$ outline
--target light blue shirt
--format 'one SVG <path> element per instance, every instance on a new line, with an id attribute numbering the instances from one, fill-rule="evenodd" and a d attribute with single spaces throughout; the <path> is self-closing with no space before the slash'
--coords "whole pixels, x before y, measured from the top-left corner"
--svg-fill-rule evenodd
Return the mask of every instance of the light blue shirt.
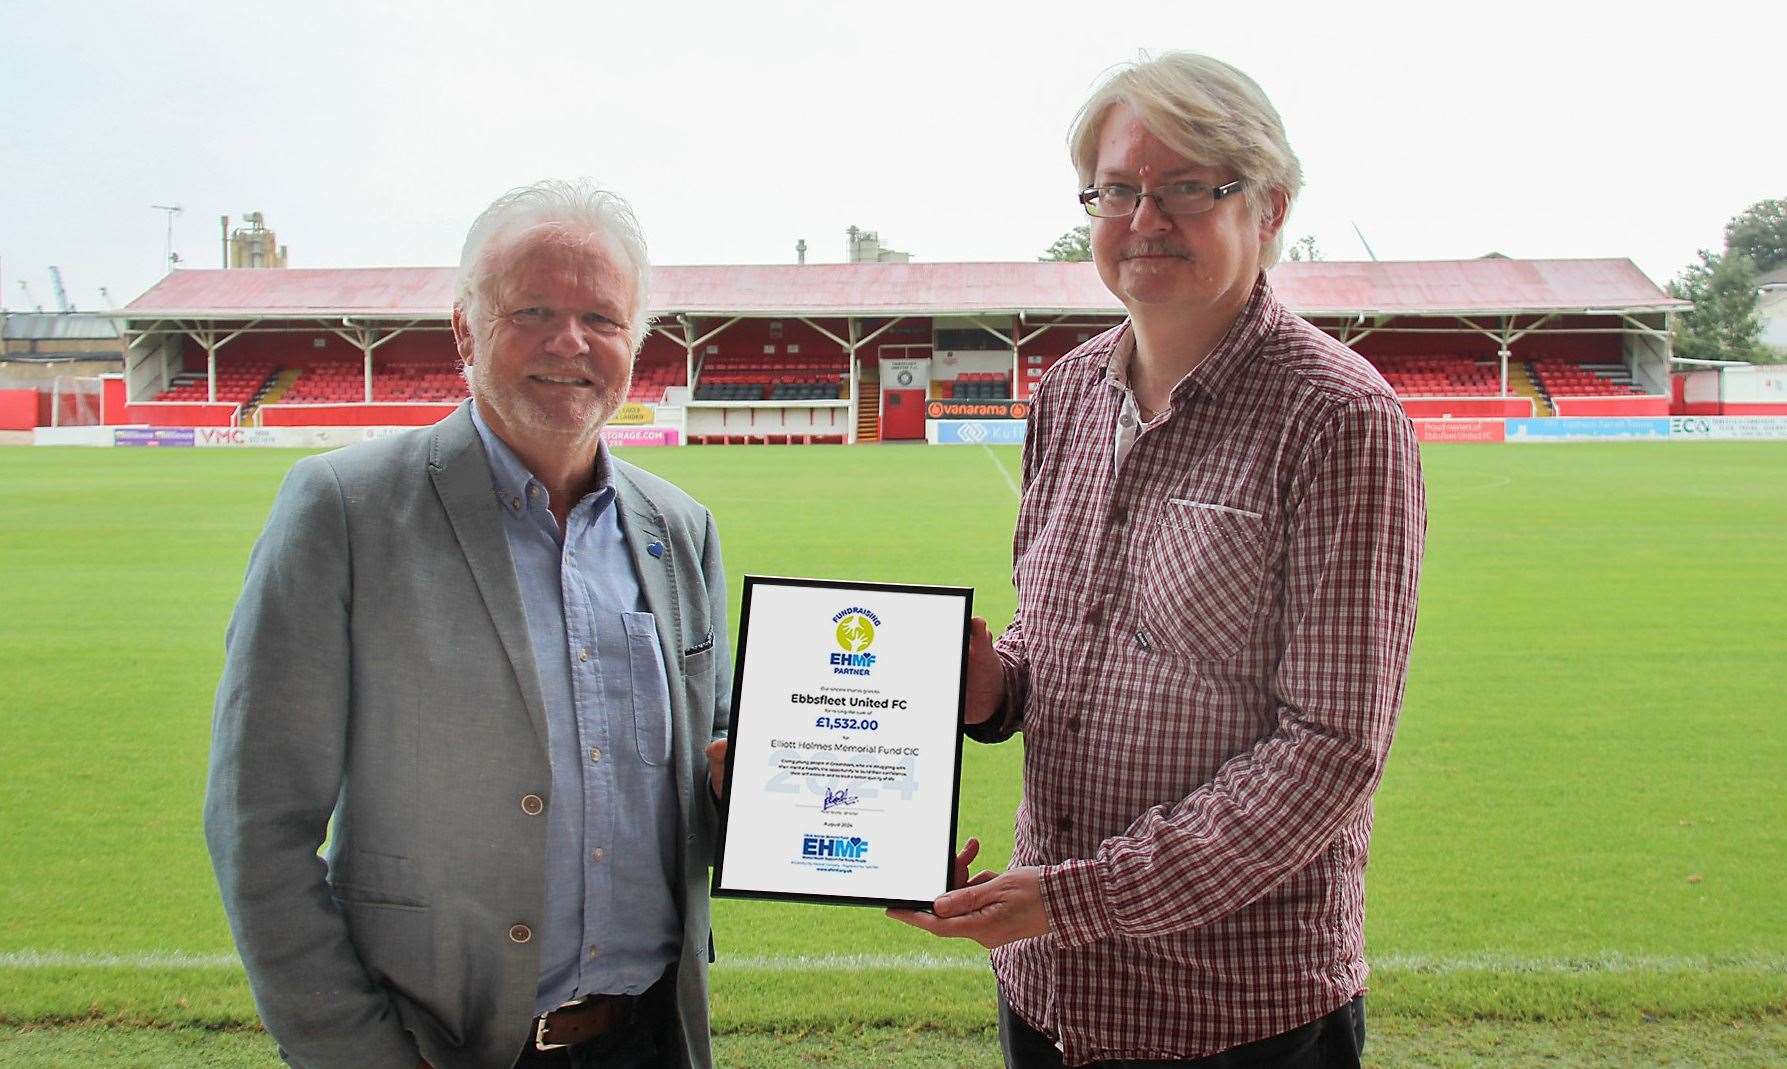
<path id="1" fill-rule="evenodd" d="M 572 507 L 562 533 L 550 510 L 549 493 L 483 420 L 474 403 L 471 416 L 490 463 L 493 486 L 521 593 L 547 722 L 551 783 L 547 803 L 546 895 L 544 924 L 537 926 L 542 968 L 534 1011 L 539 1014 L 587 994 L 638 994 L 650 987 L 680 954 L 681 924 L 675 898 L 677 813 L 667 679 L 653 615 L 646 608 L 619 522 L 605 446 L 597 454 L 597 488 Z"/>

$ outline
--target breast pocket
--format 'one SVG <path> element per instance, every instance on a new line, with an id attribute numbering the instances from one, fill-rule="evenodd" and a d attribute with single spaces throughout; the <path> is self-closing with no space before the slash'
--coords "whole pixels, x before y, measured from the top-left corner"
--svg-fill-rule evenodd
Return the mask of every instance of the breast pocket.
<path id="1" fill-rule="evenodd" d="M 1259 513 L 1198 502 L 1169 501 L 1152 537 L 1144 565 L 1141 607 L 1152 640 L 1165 649 L 1198 659 L 1215 660 L 1238 652 L 1250 633 L 1259 596 L 1265 557 L 1263 517 Z"/>
<path id="2" fill-rule="evenodd" d="M 654 615 L 648 612 L 627 612 L 622 614 L 627 634 L 636 748 L 640 757 L 648 765 L 661 766 L 670 762 L 672 737 L 667 676 L 658 639 Z"/>

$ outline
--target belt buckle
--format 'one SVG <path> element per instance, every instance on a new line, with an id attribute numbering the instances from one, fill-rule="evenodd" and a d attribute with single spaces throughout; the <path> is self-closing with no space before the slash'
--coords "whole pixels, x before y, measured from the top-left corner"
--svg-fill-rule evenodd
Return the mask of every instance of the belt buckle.
<path id="1" fill-rule="evenodd" d="M 564 1010 L 584 1005 L 589 1001 L 587 996 L 563 1004 L 535 1019 L 533 1042 L 534 1050 L 541 1052 L 548 1052 L 567 1048 L 573 1044 L 567 1043 L 548 1043 L 545 1037 L 549 1019 L 554 1015 Z"/>
<path id="2" fill-rule="evenodd" d="M 536 1018 L 533 1040 L 533 1048 L 539 1052 L 548 1052 L 566 1048 L 570 1044 L 558 1043 L 548 1043 L 545 1038 L 545 1032 L 547 1025 L 547 1019 L 550 1014 Z"/>

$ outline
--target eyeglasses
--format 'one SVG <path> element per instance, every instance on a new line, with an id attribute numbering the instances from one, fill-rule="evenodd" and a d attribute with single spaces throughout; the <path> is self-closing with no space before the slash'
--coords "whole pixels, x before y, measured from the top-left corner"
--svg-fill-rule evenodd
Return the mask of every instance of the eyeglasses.
<path id="1" fill-rule="evenodd" d="M 1210 211 L 1218 201 L 1239 190 L 1246 180 L 1239 179 L 1214 187 L 1199 182 L 1172 182 L 1153 191 L 1144 191 L 1124 184 L 1110 184 L 1089 186 L 1078 194 L 1078 199 L 1090 216 L 1101 218 L 1121 218 L 1133 215 L 1144 199 L 1152 198 L 1160 212 L 1170 216 L 1190 216 Z"/>

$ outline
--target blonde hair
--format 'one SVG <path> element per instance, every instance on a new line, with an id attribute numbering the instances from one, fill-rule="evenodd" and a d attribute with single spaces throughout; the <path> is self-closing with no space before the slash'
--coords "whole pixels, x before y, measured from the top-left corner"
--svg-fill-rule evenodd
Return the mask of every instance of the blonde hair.
<path id="1" fill-rule="evenodd" d="M 1195 53 L 1175 51 L 1121 65 L 1110 73 L 1076 115 L 1069 137 L 1070 156 L 1083 186 L 1093 183 L 1100 131 L 1109 110 L 1118 105 L 1128 106 L 1155 137 L 1189 160 L 1200 165 L 1234 169 L 1244 182 L 1243 195 L 1257 222 L 1263 222 L 1272 208 L 1272 191 L 1284 194 L 1286 215 L 1302 186 L 1301 166 L 1286 137 L 1281 118 L 1259 86 L 1244 73 L 1221 61 Z M 1283 226 L 1261 250 L 1261 269 L 1275 265 L 1283 250 Z"/>

